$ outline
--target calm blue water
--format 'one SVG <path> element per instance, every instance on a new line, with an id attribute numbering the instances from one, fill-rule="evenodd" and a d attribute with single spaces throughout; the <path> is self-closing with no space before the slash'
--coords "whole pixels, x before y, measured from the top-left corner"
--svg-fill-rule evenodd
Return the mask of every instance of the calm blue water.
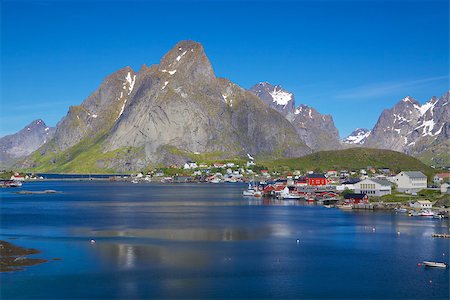
<path id="1" fill-rule="evenodd" d="M 349 212 L 292 202 L 272 202 L 242 198 L 241 193 L 246 186 L 238 184 L 134 184 L 122 182 L 33 182 L 24 184 L 22 189 L 31 190 L 55 189 L 63 193 L 43 195 L 18 195 L 13 193 L 16 189 L 0 189 L 1 229 L 0 238 L 27 247 L 33 247 L 43 251 L 37 257 L 62 259 L 27 268 L 24 272 L 1 273 L 1 298 L 85 299 L 112 298 L 311 298 L 390 298 L 449 299 L 449 270 L 418 268 L 417 261 L 430 260 L 449 262 L 449 239 L 432 239 L 430 234 L 448 232 L 448 221 L 425 218 L 415 218 L 383 212 Z"/>

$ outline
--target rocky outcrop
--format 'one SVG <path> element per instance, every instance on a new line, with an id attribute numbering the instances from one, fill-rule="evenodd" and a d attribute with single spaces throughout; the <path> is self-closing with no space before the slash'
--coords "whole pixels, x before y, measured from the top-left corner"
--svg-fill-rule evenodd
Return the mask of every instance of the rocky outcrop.
<path id="1" fill-rule="evenodd" d="M 17 133 L 0 138 L 0 168 L 9 168 L 18 160 L 29 155 L 43 145 L 52 139 L 55 129 L 52 127 L 48 127 L 43 120 L 39 119 L 30 123 Z"/>

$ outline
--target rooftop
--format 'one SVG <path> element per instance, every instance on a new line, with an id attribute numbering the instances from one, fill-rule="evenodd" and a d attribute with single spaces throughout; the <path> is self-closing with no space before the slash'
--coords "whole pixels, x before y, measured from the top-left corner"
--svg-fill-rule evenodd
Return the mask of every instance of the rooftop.
<path id="1" fill-rule="evenodd" d="M 428 177 L 421 172 L 419 171 L 404 171 L 403 173 L 409 177 L 412 178 L 425 178 L 425 179 Z"/>

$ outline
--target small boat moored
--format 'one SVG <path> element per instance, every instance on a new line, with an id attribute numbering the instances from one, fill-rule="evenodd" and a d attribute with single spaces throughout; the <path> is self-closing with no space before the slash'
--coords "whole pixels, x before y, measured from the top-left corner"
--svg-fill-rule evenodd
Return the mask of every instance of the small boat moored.
<path id="1" fill-rule="evenodd" d="M 428 267 L 433 267 L 446 268 L 449 266 L 445 263 L 441 262 L 423 261 L 423 264 Z"/>

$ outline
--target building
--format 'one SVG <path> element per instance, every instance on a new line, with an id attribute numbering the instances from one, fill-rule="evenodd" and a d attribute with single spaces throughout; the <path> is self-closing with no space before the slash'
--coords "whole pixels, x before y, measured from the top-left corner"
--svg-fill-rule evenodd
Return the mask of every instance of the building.
<path id="1" fill-rule="evenodd" d="M 346 194 L 344 197 L 346 203 L 356 204 L 365 203 L 363 204 L 368 204 L 369 202 L 367 194 L 361 193 L 348 193 L 350 194 Z"/>
<path id="2" fill-rule="evenodd" d="M 371 178 L 368 178 L 354 184 L 355 188 L 355 193 L 362 193 L 367 194 L 371 196 L 381 196 L 391 194 L 391 183 L 387 180 Z"/>
<path id="3" fill-rule="evenodd" d="M 185 163 L 183 168 L 186 169 L 193 169 L 198 168 L 197 163 L 192 161 L 189 161 Z"/>
<path id="4" fill-rule="evenodd" d="M 326 174 L 327 177 L 336 177 L 337 175 L 337 170 L 328 170 Z"/>
<path id="5" fill-rule="evenodd" d="M 428 200 L 418 200 L 420 201 L 415 201 L 410 203 L 410 207 L 414 208 L 423 209 L 428 209 L 432 207 L 432 203 Z"/>
<path id="6" fill-rule="evenodd" d="M 441 194 L 445 194 L 448 193 L 450 185 L 449 183 L 445 183 L 441 184 L 440 188 Z"/>
<path id="7" fill-rule="evenodd" d="M 345 189 L 354 190 L 355 188 L 355 184 L 361 181 L 357 178 L 349 178 L 349 179 L 341 183 L 341 185 L 337 185 L 336 188 L 337 191 L 344 191 Z"/>
<path id="8" fill-rule="evenodd" d="M 307 175 L 307 184 L 310 186 L 322 186 L 327 185 L 327 178 L 322 174 L 316 174 L 312 173 Z"/>
<path id="9" fill-rule="evenodd" d="M 400 192 L 411 193 L 415 193 L 423 189 L 427 188 L 427 178 L 422 172 L 418 171 L 403 171 L 395 176 L 395 182 L 397 185 L 397 190 Z"/>
<path id="10" fill-rule="evenodd" d="M 435 175 L 433 181 L 436 183 L 441 183 L 446 178 L 450 178 L 450 173 L 439 173 Z"/>

